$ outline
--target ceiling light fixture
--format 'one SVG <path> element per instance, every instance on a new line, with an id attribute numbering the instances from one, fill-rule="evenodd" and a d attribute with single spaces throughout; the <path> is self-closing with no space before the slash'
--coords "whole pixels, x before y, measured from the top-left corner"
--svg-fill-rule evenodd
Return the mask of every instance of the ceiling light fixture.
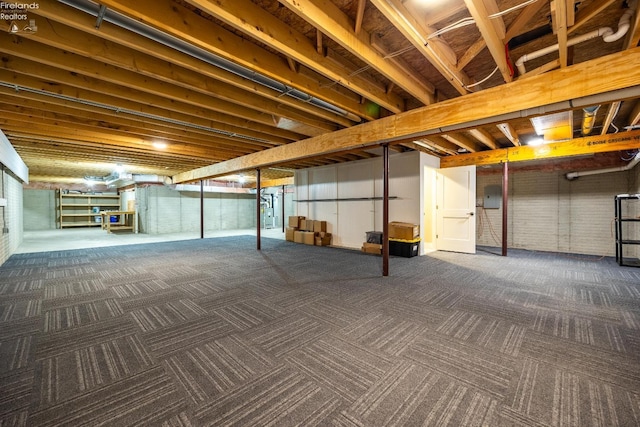
<path id="1" fill-rule="evenodd" d="M 167 148 L 168 144 L 164 142 L 160 141 L 155 141 L 151 144 L 154 148 L 162 150 Z"/>
<path id="2" fill-rule="evenodd" d="M 536 138 L 529 140 L 527 143 L 528 146 L 538 146 L 546 144 L 547 140 L 546 142 L 543 138 Z"/>

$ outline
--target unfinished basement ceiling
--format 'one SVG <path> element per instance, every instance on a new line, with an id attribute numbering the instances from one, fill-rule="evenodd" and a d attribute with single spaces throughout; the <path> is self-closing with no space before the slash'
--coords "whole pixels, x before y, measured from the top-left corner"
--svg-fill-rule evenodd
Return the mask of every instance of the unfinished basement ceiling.
<path id="1" fill-rule="evenodd" d="M 637 47 L 640 36 L 635 0 L 442 0 L 430 3 L 417 0 L 190 0 L 186 1 L 148 0 L 131 1 L 43 0 L 37 9 L 27 10 L 28 19 L 0 21 L 0 126 L 29 168 L 31 181 L 64 182 L 111 174 L 114 164 L 122 164 L 129 173 L 171 176 L 306 139 L 346 129 L 504 85 L 503 97 L 520 96 L 509 92 L 509 83 L 587 62 Z M 439 133 L 392 145 L 396 151 L 419 150 L 443 157 L 525 145 L 537 134 L 530 118 L 515 118 L 504 122 Z M 593 118 L 592 135 L 624 132 L 638 124 L 640 109 L 636 93 L 604 101 Z M 261 172 L 263 180 L 292 176 L 292 170 L 374 157 L 375 151 L 355 148 L 319 156 L 282 162 Z M 583 111 L 579 108 L 565 110 L 572 139 L 582 137 Z M 629 78 L 633 87 L 640 85 L 639 66 Z M 560 47 L 538 57 L 536 52 L 559 43 Z M 596 36 L 575 44 L 571 40 L 599 31 Z M 155 148 L 154 142 L 165 142 L 166 148 Z"/>

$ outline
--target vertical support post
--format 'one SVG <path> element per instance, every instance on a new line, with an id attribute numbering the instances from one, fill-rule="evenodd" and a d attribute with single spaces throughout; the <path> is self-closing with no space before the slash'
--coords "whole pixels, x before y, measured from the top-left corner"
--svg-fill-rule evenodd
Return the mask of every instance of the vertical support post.
<path id="1" fill-rule="evenodd" d="M 389 242 L 388 238 L 389 220 L 389 149 L 388 144 L 384 144 L 383 147 L 383 246 L 382 250 L 383 264 L 383 276 L 389 276 Z"/>
<path id="2" fill-rule="evenodd" d="M 282 223 L 282 232 L 285 232 L 285 185 L 283 185 L 282 188 L 281 210 L 282 214 L 281 213 Z"/>
<path id="3" fill-rule="evenodd" d="M 203 239 L 204 237 L 204 181 L 200 179 L 200 238 Z"/>
<path id="4" fill-rule="evenodd" d="M 507 256 L 508 225 L 508 162 L 504 161 L 503 166 L 502 194 L 502 256 Z"/>
<path id="5" fill-rule="evenodd" d="M 258 167 L 256 170 L 256 210 L 257 232 L 257 251 L 261 250 L 261 221 L 260 217 L 261 211 L 261 195 L 260 197 L 261 189 L 261 172 Z"/>

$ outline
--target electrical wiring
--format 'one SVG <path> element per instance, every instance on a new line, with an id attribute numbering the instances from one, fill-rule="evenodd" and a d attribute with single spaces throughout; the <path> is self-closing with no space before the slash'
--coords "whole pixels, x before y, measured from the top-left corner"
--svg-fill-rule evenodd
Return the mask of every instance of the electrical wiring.
<path id="1" fill-rule="evenodd" d="M 540 0 L 529 0 L 523 3 L 512 7 L 503 11 L 490 15 L 489 16 L 490 19 L 494 19 L 502 16 L 527 6 Z"/>

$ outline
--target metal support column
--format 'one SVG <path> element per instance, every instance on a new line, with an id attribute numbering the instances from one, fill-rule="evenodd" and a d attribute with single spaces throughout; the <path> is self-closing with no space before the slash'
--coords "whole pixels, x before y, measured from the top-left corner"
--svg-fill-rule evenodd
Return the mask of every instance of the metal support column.
<path id="1" fill-rule="evenodd" d="M 503 165 L 502 195 L 502 256 L 507 256 L 507 252 L 508 214 L 508 162 L 504 162 Z"/>
<path id="2" fill-rule="evenodd" d="M 204 237 L 204 181 L 200 179 L 200 238 L 203 239 Z"/>
<path id="3" fill-rule="evenodd" d="M 261 190 L 261 172 L 259 168 L 256 171 L 256 209 L 257 231 L 257 250 L 261 250 L 261 194 L 260 196 Z"/>
<path id="4" fill-rule="evenodd" d="M 383 264 L 383 276 L 389 276 L 389 242 L 388 238 L 389 220 L 389 148 L 387 143 L 383 147 L 383 237 L 383 246 L 382 250 Z"/>

